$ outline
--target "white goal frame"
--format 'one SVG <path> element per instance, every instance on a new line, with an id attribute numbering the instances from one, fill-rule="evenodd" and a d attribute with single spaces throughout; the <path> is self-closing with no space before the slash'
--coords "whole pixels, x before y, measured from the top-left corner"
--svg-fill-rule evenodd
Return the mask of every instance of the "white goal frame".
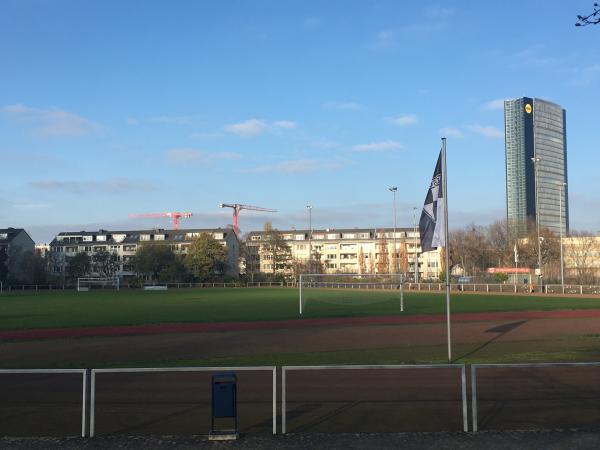
<path id="1" fill-rule="evenodd" d="M 115 287 L 118 292 L 120 289 L 120 281 L 118 275 L 113 277 L 79 277 L 77 280 L 77 291 L 80 292 L 84 291 L 88 291 L 90 287 L 97 286 L 111 286 Z"/>
<path id="2" fill-rule="evenodd" d="M 299 313 L 301 317 L 303 314 L 305 300 L 304 295 L 304 279 L 307 277 L 337 277 L 360 278 L 374 278 L 397 277 L 400 293 L 400 311 L 404 313 L 404 297 L 403 295 L 405 278 L 403 273 L 381 273 L 373 274 L 341 273 L 324 273 L 320 274 L 299 274 Z M 364 283 L 358 282 L 349 283 L 347 284 L 359 285 Z M 343 283 L 334 283 L 331 284 L 345 284 Z M 374 284 L 366 282 L 365 284 Z"/>

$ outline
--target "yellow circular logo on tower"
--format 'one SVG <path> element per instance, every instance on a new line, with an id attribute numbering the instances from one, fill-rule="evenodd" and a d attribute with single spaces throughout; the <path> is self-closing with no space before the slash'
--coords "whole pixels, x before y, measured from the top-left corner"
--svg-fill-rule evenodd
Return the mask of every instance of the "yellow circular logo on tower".
<path id="1" fill-rule="evenodd" d="M 525 107 L 525 111 L 528 115 L 529 114 L 532 112 L 532 106 L 530 104 L 526 104 Z"/>

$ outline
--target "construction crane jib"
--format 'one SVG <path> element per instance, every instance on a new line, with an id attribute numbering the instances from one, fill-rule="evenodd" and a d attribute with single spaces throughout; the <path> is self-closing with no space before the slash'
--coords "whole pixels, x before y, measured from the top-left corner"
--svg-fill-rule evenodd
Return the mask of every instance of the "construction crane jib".
<path id="1" fill-rule="evenodd" d="M 277 212 L 277 210 L 273 209 L 249 205 L 240 204 L 234 203 L 236 204 L 229 204 L 221 203 L 220 206 L 222 208 L 233 208 L 233 223 L 232 223 L 234 231 L 239 236 L 239 214 L 241 210 L 248 210 L 264 212 Z"/>
<path id="2" fill-rule="evenodd" d="M 179 222 L 181 218 L 190 218 L 194 214 L 187 212 L 166 212 L 164 213 L 158 213 L 136 214 L 132 214 L 128 217 L 133 218 L 148 218 L 169 217 L 172 219 L 173 229 L 178 231 L 179 227 Z"/>

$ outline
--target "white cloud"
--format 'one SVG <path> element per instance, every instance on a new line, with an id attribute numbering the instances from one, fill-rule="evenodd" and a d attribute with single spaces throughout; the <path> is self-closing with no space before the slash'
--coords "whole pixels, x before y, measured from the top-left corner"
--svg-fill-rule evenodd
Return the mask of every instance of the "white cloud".
<path id="1" fill-rule="evenodd" d="M 127 119 L 127 124 L 130 125 L 137 125 L 139 124 L 139 120 L 135 118 L 131 117 Z"/>
<path id="2" fill-rule="evenodd" d="M 468 129 L 477 134 L 479 134 L 487 138 L 495 139 L 499 139 L 503 137 L 502 131 L 497 128 L 493 126 L 485 126 L 477 124 L 467 126 Z"/>
<path id="3" fill-rule="evenodd" d="M 253 137 L 261 134 L 267 131 L 268 127 L 267 123 L 261 120 L 255 119 L 251 119 L 237 123 L 225 126 L 225 130 L 229 132 L 237 135 L 243 137 Z"/>
<path id="4" fill-rule="evenodd" d="M 443 137 L 448 137 L 457 139 L 461 139 L 464 138 L 464 134 L 458 128 L 450 127 L 444 127 L 439 130 L 439 134 Z"/>
<path id="5" fill-rule="evenodd" d="M 354 102 L 327 101 L 329 102 L 324 103 L 323 106 L 325 109 L 329 109 L 347 111 L 356 111 L 361 109 L 361 107 L 358 103 Z"/>
<path id="6" fill-rule="evenodd" d="M 298 126 L 294 121 L 284 120 L 275 121 L 270 123 L 266 121 L 257 119 L 250 119 L 241 122 L 225 126 L 225 130 L 230 133 L 232 133 L 245 138 L 254 137 L 262 134 L 266 132 L 276 133 L 277 134 L 283 130 L 289 130 L 294 129 Z"/>
<path id="7" fill-rule="evenodd" d="M 214 163 L 220 160 L 238 160 L 242 158 L 241 154 L 233 152 L 209 152 L 187 148 L 182 148 L 180 149 L 172 149 L 167 151 L 166 155 L 167 161 L 171 164 L 209 164 Z"/>
<path id="8" fill-rule="evenodd" d="M 332 161 L 312 159 L 303 159 L 299 160 L 290 160 L 268 165 L 259 166 L 251 169 L 246 169 L 242 172 L 263 173 L 290 174 L 301 174 L 322 171 L 330 171 L 339 169 L 347 165 L 349 162 L 342 160 Z"/>
<path id="9" fill-rule="evenodd" d="M 409 115 L 404 115 L 395 117 L 391 117 L 385 118 L 386 122 L 396 125 L 403 126 L 408 126 L 416 124 L 418 122 L 418 118 L 416 115 L 412 114 L 407 114 Z"/>
<path id="10" fill-rule="evenodd" d="M 93 192 L 112 193 L 116 194 L 137 191 L 146 191 L 158 189 L 156 185 L 150 182 L 129 180 L 124 178 L 114 178 L 109 180 L 101 181 L 86 180 L 82 181 L 45 180 L 33 181 L 29 182 L 29 186 L 36 189 L 65 191 L 70 193 L 79 194 Z"/>
<path id="11" fill-rule="evenodd" d="M 37 134 L 54 137 L 78 137 L 90 135 L 100 132 L 103 128 L 100 124 L 72 113 L 58 109 L 45 109 L 29 107 L 21 104 L 3 106 L 2 111 L 17 120 L 27 123 L 32 123 Z"/>
<path id="12" fill-rule="evenodd" d="M 485 110 L 503 110 L 504 108 L 504 99 L 494 99 L 496 100 L 492 100 L 485 103 L 482 108 Z"/>
<path id="13" fill-rule="evenodd" d="M 16 203 L 12 205 L 15 209 L 24 210 L 31 210 L 48 209 L 52 207 L 53 206 L 52 204 L 44 203 Z"/>
<path id="14" fill-rule="evenodd" d="M 374 143 L 354 145 L 353 149 L 354 151 L 361 152 L 371 152 L 384 151 L 401 150 L 405 148 L 404 145 L 397 141 L 387 140 L 389 141 L 374 142 Z"/>
<path id="15" fill-rule="evenodd" d="M 290 129 L 295 129 L 296 127 L 296 123 L 292 121 L 283 120 L 281 121 L 276 121 L 272 124 L 277 128 L 289 130 Z"/>

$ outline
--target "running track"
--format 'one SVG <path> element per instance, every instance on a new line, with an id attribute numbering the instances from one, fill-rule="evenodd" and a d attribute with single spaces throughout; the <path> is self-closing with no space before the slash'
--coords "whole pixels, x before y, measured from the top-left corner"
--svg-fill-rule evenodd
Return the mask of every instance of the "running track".
<path id="1" fill-rule="evenodd" d="M 241 322 L 195 323 L 150 324 L 146 325 L 114 326 L 39 329 L 0 331 L 0 341 L 17 340 L 35 340 L 88 337 L 104 337 L 204 332 L 280 329 L 321 326 L 354 326 L 420 324 L 443 322 L 447 319 L 445 315 L 413 315 L 415 316 L 395 317 L 384 316 L 368 317 L 284 320 Z M 600 310 L 560 310 L 552 311 L 498 312 L 451 314 L 452 322 L 500 321 L 511 320 L 561 318 L 600 318 Z"/>

